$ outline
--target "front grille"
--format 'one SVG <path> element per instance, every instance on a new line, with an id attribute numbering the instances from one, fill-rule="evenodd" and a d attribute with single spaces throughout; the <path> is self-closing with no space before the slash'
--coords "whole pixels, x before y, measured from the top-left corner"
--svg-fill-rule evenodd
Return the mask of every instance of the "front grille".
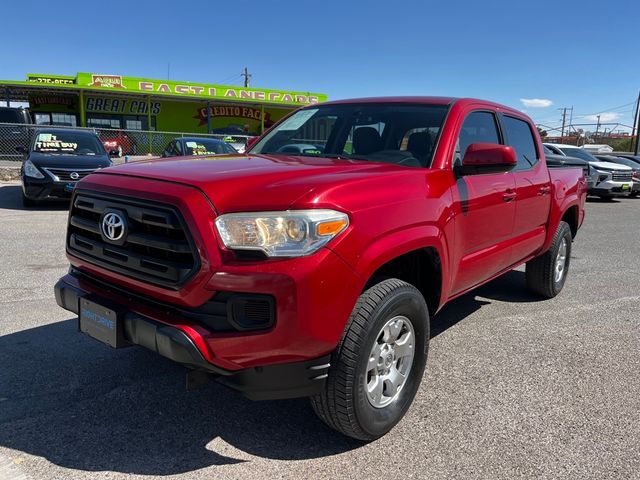
<path id="1" fill-rule="evenodd" d="M 615 181 L 631 181 L 632 179 L 632 173 L 631 171 L 627 172 L 619 172 L 615 171 L 617 172 L 612 172 L 612 180 Z"/>
<path id="2" fill-rule="evenodd" d="M 70 212 L 67 239 L 67 250 L 73 255 L 91 263 L 142 281 L 170 288 L 177 289 L 193 276 L 200 266 L 199 258 L 181 215 L 175 207 L 114 196 L 105 196 L 81 191 L 74 196 Z M 109 241 L 102 232 L 101 225 L 104 214 L 115 211 L 126 220 L 126 235 L 117 242 Z"/>
<path id="3" fill-rule="evenodd" d="M 82 179 L 93 172 L 97 169 L 74 169 L 52 168 L 45 168 L 45 170 L 53 176 L 55 181 L 66 182 L 76 182 Z M 71 177 L 74 172 L 78 175 L 73 175 L 76 179 Z"/>

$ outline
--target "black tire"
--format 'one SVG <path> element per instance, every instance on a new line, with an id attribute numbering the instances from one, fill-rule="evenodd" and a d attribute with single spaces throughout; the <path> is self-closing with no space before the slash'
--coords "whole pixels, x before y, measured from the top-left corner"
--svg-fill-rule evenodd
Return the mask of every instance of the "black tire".
<path id="1" fill-rule="evenodd" d="M 569 226 L 566 222 L 561 221 L 554 236 L 550 249 L 542 255 L 526 263 L 526 280 L 528 288 L 533 292 L 547 298 L 552 298 L 559 294 L 565 283 L 569 269 L 571 256 L 572 238 L 572 234 Z M 564 265 L 559 278 L 556 276 L 557 268 L 558 253 L 564 241 L 565 248 L 565 256 Z"/>
<path id="2" fill-rule="evenodd" d="M 636 191 L 635 192 L 631 192 L 629 196 L 631 198 L 636 198 L 638 196 L 640 192 Z"/>
<path id="3" fill-rule="evenodd" d="M 600 199 L 601 199 L 605 201 L 611 201 L 613 200 L 613 196 L 609 195 L 599 195 Z"/>
<path id="4" fill-rule="evenodd" d="M 345 435 L 363 441 L 371 441 L 389 432 L 403 417 L 410 406 L 420 385 L 426 363 L 429 338 L 429 315 L 426 303 L 422 295 L 414 286 L 397 279 L 387 279 L 370 287 L 359 298 L 349 319 L 341 340 L 333 354 L 325 388 L 322 393 L 311 398 L 311 404 L 315 412 L 325 424 Z M 381 329 L 393 318 L 407 319 L 412 326 L 414 335 L 413 358 L 404 383 L 386 406 L 374 407 L 367 395 L 365 384 L 369 378 L 367 370 L 370 354 L 375 343 L 379 341 Z"/>
<path id="5" fill-rule="evenodd" d="M 33 207 L 37 204 L 36 201 L 25 196 L 23 192 L 22 197 L 22 203 L 24 207 Z"/>

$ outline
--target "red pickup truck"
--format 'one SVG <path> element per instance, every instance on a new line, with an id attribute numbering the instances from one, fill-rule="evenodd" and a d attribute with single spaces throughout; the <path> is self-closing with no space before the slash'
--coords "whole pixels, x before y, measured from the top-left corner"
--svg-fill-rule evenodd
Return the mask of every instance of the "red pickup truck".
<path id="1" fill-rule="evenodd" d="M 98 171 L 77 183 L 70 209 L 66 249 L 72 268 L 55 286 L 58 305 L 79 315 L 79 330 L 115 348 L 139 344 L 256 399 L 309 396 L 314 410 L 326 424 L 351 437 L 369 441 L 385 434 L 403 417 L 419 388 L 426 362 L 431 318 L 449 301 L 525 262 L 527 286 L 542 297 L 553 297 L 563 289 L 569 267 L 572 243 L 584 218 L 585 182 L 581 168 L 548 169 L 536 127 L 522 112 L 482 100 L 427 97 L 341 100 L 302 108 L 272 127 L 242 155 L 184 157 L 126 164 Z"/>

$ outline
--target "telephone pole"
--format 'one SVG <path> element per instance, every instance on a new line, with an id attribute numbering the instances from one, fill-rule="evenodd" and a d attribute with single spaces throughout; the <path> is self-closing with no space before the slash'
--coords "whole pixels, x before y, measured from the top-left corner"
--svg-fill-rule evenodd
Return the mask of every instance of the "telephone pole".
<path id="1" fill-rule="evenodd" d="M 597 115 L 597 120 L 596 131 L 594 135 L 594 137 L 598 138 L 600 123 L 600 115 Z"/>
<path id="2" fill-rule="evenodd" d="M 640 138 L 640 127 L 638 123 L 640 111 L 640 92 L 639 92 L 634 113 L 634 121 L 632 130 L 631 143 L 631 149 L 634 153 L 634 155 L 638 155 L 638 146 Z M 633 144 L 635 140 L 635 145 Z"/>
<path id="3" fill-rule="evenodd" d="M 249 85 L 249 78 L 252 76 L 248 71 L 247 67 L 245 67 L 243 73 L 240 75 L 244 77 L 244 87 L 248 87 Z"/>
<path id="4" fill-rule="evenodd" d="M 562 122 L 561 135 L 561 139 L 560 143 L 563 143 L 565 129 L 566 121 L 567 107 L 564 107 L 562 110 Z"/>

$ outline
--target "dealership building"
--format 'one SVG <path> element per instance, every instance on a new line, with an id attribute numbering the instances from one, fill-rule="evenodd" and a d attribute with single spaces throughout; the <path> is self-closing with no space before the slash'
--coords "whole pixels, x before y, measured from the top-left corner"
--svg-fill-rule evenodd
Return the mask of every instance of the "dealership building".
<path id="1" fill-rule="evenodd" d="M 150 130 L 170 132 L 208 133 L 230 135 L 257 135 L 288 113 L 298 107 L 327 100 L 327 95 L 317 93 L 244 87 L 130 77 L 115 75 L 88 73 L 79 73 L 75 76 L 34 74 L 28 74 L 26 80 L 18 81 L 0 80 L 0 99 L 9 104 L 15 102 L 28 102 L 35 123 L 43 125 L 58 125 L 131 130 Z"/>

